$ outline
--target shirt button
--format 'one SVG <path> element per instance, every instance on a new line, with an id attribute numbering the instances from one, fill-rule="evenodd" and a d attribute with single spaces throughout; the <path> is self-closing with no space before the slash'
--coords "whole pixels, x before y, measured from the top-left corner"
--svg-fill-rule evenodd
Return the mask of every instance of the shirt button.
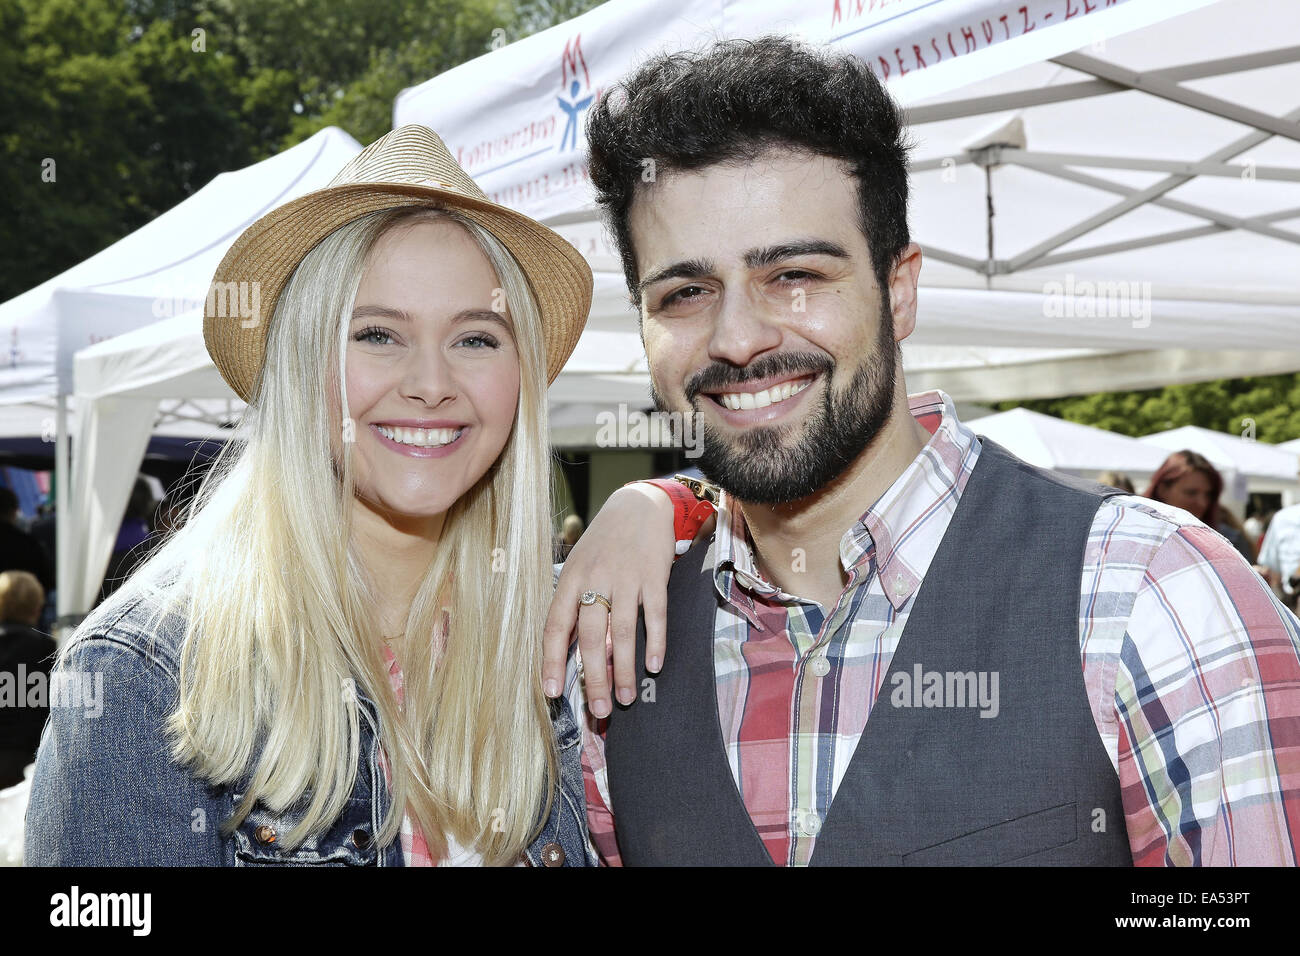
<path id="1" fill-rule="evenodd" d="M 265 824 L 261 824 L 255 830 L 255 838 L 264 845 L 271 845 L 276 841 L 277 837 L 276 831 L 272 826 Z"/>
<path id="2" fill-rule="evenodd" d="M 830 672 L 830 664 L 824 656 L 817 656 L 810 662 L 810 668 L 813 674 L 819 678 L 825 677 Z"/>
<path id="3" fill-rule="evenodd" d="M 822 821 L 819 815 L 813 811 L 804 811 L 801 815 L 800 824 L 800 828 L 805 835 L 814 837 L 818 835 L 821 829 Z"/>
<path id="4" fill-rule="evenodd" d="M 544 866 L 549 867 L 558 867 L 563 865 L 565 860 L 565 854 L 563 848 L 557 843 L 552 842 L 545 845 L 542 849 L 540 855 Z"/>
<path id="5" fill-rule="evenodd" d="M 908 586 L 906 582 L 900 577 L 895 577 L 891 585 L 891 588 L 896 595 L 901 596 L 907 592 Z"/>

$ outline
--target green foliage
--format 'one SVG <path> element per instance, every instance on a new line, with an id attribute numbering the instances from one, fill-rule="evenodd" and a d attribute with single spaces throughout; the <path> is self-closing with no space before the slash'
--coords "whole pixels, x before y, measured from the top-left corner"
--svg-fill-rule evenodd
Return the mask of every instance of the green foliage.
<path id="1" fill-rule="evenodd" d="M 396 93 L 490 50 L 590 9 L 597 0 L 279 0 L 0 0 L 0 263 L 0 301 L 7 300 L 99 251 L 186 198 L 221 172 L 246 166 L 295 144 L 326 125 L 339 125 L 364 144 L 388 131 Z M 42 179 L 53 161 L 53 182 Z"/>
<path id="2" fill-rule="evenodd" d="M 1021 406 L 1068 420 L 1136 437 L 1189 425 L 1245 436 L 1253 421 L 1255 439 L 1275 444 L 1300 437 L 1300 374 L 1286 374 L 1167 386 L 1152 390 L 1103 393 L 1044 400 L 1000 402 L 995 406 L 999 411 Z"/>

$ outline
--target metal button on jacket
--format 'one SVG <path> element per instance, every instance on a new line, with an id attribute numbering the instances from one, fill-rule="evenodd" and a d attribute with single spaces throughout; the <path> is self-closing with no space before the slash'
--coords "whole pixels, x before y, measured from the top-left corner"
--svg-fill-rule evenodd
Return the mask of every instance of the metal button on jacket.
<path id="1" fill-rule="evenodd" d="M 370 834 L 365 829 L 357 828 L 352 835 L 352 841 L 354 846 L 359 849 L 364 850 L 370 846 L 371 840 Z"/>
<path id="2" fill-rule="evenodd" d="M 271 825 L 263 824 L 257 827 L 255 831 L 255 836 L 258 841 L 265 845 L 270 845 L 276 842 L 277 836 L 276 830 Z"/>
<path id="3" fill-rule="evenodd" d="M 551 867 L 558 867 L 563 865 L 565 860 L 565 854 L 563 848 L 557 843 L 553 842 L 545 845 L 542 849 L 540 855 L 544 866 Z"/>

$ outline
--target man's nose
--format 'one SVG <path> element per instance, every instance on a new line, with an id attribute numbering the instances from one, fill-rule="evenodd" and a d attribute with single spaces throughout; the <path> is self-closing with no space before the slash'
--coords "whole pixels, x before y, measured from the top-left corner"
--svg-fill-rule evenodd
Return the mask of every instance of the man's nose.
<path id="1" fill-rule="evenodd" d="M 774 305 L 740 290 L 729 290 L 724 292 L 721 304 L 715 315 L 713 328 L 709 343 L 709 356 L 716 361 L 723 361 L 738 367 L 747 366 L 756 357 L 779 346 L 782 338 L 781 323 L 784 317 L 773 313 Z"/>

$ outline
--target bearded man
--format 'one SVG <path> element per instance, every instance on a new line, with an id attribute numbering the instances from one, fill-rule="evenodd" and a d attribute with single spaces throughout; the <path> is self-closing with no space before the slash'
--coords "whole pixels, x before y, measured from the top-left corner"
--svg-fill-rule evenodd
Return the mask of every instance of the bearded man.
<path id="1" fill-rule="evenodd" d="M 915 329 L 922 250 L 908 238 L 908 139 L 899 109 L 863 63 L 775 37 L 653 58 L 593 106 L 587 125 L 591 177 L 622 257 L 660 410 L 697 415 L 701 472 L 722 488 L 715 535 L 701 536 L 670 572 L 666 609 L 666 652 L 649 697 L 611 710 L 605 669 L 587 667 L 590 719 L 583 743 L 592 841 L 607 864 L 1294 865 L 1300 786 L 1300 624 L 1228 542 L 1182 510 L 1031 466 L 962 423 L 944 392 L 907 395 L 899 343 Z M 605 609 L 582 608 L 579 641 L 587 661 L 604 656 Z M 636 686 L 645 686 L 646 626 L 637 631 Z M 630 671 L 633 654 L 615 647 L 614 662 Z M 547 668 L 563 659 L 563 634 Z M 612 615 L 630 612 L 615 594 Z"/>

